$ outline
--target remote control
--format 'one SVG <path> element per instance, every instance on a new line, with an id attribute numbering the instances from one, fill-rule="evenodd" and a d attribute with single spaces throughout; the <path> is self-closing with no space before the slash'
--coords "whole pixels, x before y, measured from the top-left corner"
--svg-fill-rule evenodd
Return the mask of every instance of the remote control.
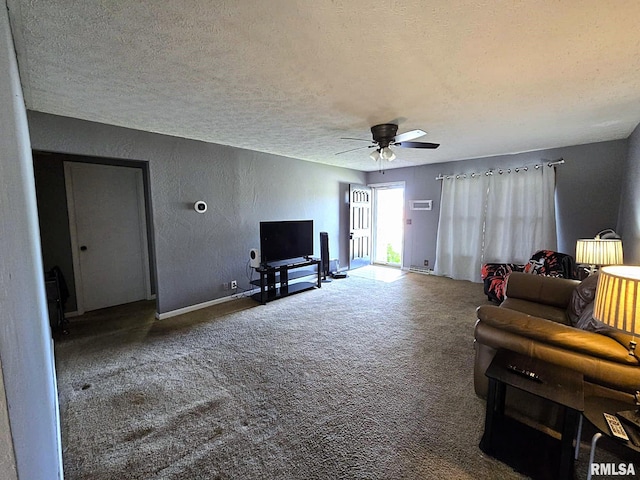
<path id="1" fill-rule="evenodd" d="M 615 416 L 605 412 L 603 414 L 613 435 L 618 438 L 626 441 L 630 440 L 622 425 L 618 418 Z"/>
<path id="2" fill-rule="evenodd" d="M 542 382 L 537 374 L 533 372 L 528 370 L 522 369 L 514 365 L 510 364 L 507 368 L 513 372 L 532 380 L 540 382 Z"/>

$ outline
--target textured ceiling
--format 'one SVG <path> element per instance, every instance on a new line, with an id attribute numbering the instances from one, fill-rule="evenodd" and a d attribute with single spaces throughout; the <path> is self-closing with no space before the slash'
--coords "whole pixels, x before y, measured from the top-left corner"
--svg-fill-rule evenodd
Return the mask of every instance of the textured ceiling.
<path id="1" fill-rule="evenodd" d="M 420 127 L 428 133 L 418 141 L 442 143 L 438 150 L 396 149 L 398 159 L 386 167 L 391 168 L 626 138 L 640 121 L 640 3 L 636 0 L 437 1 L 305 0 L 128 0 L 7 0 L 27 107 L 32 110 L 211 142 L 367 171 L 378 169 L 366 148 L 338 156 L 334 153 L 368 144 L 339 137 L 370 138 L 370 125 L 397 121 L 400 133 Z"/>

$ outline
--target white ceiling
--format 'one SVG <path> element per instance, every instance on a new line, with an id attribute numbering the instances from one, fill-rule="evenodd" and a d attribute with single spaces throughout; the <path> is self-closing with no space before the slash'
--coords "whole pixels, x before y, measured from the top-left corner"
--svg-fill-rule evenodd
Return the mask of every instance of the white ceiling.
<path id="1" fill-rule="evenodd" d="M 399 121 L 399 133 L 418 128 L 429 132 L 417 141 L 442 143 L 438 150 L 395 149 L 399 158 L 386 167 L 391 168 L 626 138 L 640 121 L 640 3 L 636 0 L 437 1 L 305 0 L 100 0 L 7 0 L 27 107 L 39 111 L 368 171 L 377 169 L 367 148 L 338 156 L 334 153 L 367 144 L 340 137 L 370 138 L 370 125 Z"/>

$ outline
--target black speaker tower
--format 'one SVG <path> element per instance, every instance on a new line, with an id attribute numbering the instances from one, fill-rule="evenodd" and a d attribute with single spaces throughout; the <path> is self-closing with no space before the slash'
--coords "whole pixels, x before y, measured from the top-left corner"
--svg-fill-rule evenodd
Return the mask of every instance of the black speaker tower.
<path id="1" fill-rule="evenodd" d="M 327 277 L 330 273 L 329 245 L 328 234 L 327 232 L 320 232 L 320 242 L 321 258 L 321 262 L 320 266 L 322 274 L 322 281 L 330 281 Z"/>

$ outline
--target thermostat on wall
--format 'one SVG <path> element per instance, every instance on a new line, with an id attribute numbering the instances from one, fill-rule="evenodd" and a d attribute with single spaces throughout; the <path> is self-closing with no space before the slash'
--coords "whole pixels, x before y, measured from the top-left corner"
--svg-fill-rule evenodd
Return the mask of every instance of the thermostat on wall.
<path id="1" fill-rule="evenodd" d="M 198 201 L 194 203 L 194 210 L 199 213 L 205 213 L 207 209 L 207 204 L 203 201 Z"/>

